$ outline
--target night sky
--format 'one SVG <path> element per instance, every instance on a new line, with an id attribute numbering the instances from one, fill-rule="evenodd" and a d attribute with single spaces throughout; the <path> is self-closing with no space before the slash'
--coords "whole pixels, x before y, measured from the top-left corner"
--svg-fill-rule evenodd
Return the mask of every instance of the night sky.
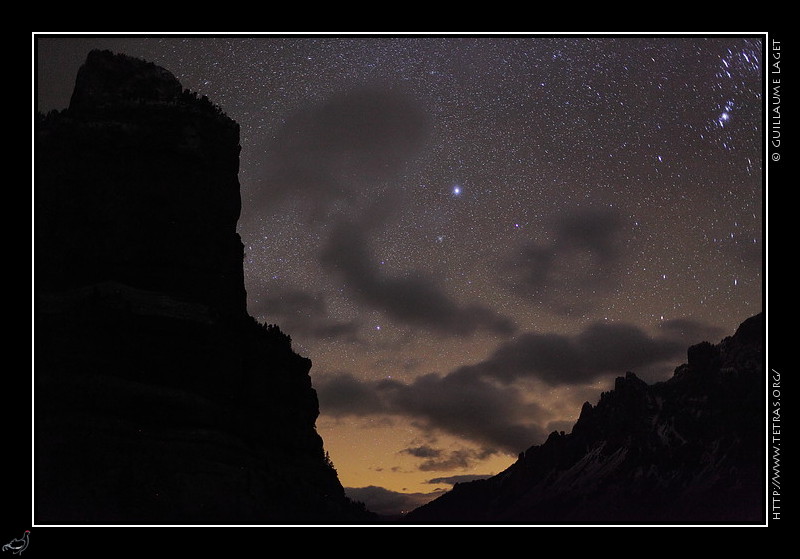
<path id="1" fill-rule="evenodd" d="M 208 97 L 241 125 L 242 238 L 249 313 L 291 335 L 295 350 L 313 361 L 311 376 L 322 407 L 317 426 L 344 487 L 378 513 L 407 509 L 460 481 L 498 473 L 553 430 L 569 431 L 585 400 L 593 403 L 627 370 L 650 382 L 668 379 L 690 345 L 705 340 L 715 343 L 734 332 L 739 323 L 763 309 L 764 37 L 688 36 L 506 36 L 194 37 L 36 38 L 36 110 L 66 109 L 78 69 L 92 48 L 104 48 L 149 60 L 170 70 L 185 87 Z"/>

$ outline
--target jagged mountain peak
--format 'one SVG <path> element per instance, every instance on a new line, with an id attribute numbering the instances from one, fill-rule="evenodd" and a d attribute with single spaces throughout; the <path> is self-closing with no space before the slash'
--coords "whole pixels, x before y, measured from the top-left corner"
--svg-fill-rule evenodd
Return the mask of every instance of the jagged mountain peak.
<path id="1" fill-rule="evenodd" d="M 543 444 L 530 447 L 504 472 L 481 482 L 461 484 L 447 494 L 407 515 L 407 523 L 471 524 L 633 524 L 751 523 L 761 521 L 765 515 L 763 462 L 764 434 L 761 427 L 764 415 L 763 374 L 764 319 L 762 313 L 745 321 L 733 335 L 714 345 L 706 341 L 689 347 L 686 361 L 669 380 L 649 385 L 630 372 L 616 379 L 614 389 L 603 393 L 595 406 L 586 401 L 571 433 L 553 432 Z"/>

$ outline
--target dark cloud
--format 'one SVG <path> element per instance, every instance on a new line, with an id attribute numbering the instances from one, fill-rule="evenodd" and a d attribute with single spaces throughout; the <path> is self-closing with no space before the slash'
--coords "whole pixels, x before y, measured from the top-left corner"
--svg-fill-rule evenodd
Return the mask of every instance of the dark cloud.
<path id="1" fill-rule="evenodd" d="M 427 459 L 417 466 L 420 471 L 449 471 L 457 469 L 466 469 L 474 465 L 475 462 L 484 460 L 498 452 L 489 450 L 479 451 L 465 448 L 439 454 L 439 456 Z"/>
<path id="2" fill-rule="evenodd" d="M 431 447 L 426 445 L 421 446 L 408 448 L 401 451 L 403 453 L 409 454 L 416 457 L 423 458 L 435 458 L 441 455 L 442 451 Z"/>
<path id="3" fill-rule="evenodd" d="M 517 268 L 518 278 L 526 288 L 538 289 L 546 285 L 551 276 L 554 265 L 556 261 L 557 253 L 553 247 L 545 247 L 532 244 L 528 244 L 521 247 L 515 257 L 513 265 Z"/>
<path id="4" fill-rule="evenodd" d="M 425 460 L 418 465 L 418 469 L 422 471 L 447 471 L 455 469 L 465 469 L 470 467 L 477 461 L 481 461 L 486 459 L 496 453 L 496 451 L 490 450 L 479 450 L 464 448 L 448 451 L 431 447 L 427 445 L 412 447 L 399 451 Z"/>
<path id="5" fill-rule="evenodd" d="M 248 288 L 248 308 L 250 313 L 260 320 L 270 323 L 279 323 L 283 330 L 292 334 L 295 338 L 338 339 L 356 342 L 360 324 L 356 321 L 337 321 L 329 318 L 325 296 L 319 293 L 313 293 L 274 283 L 269 286 L 258 283 Z"/>
<path id="6" fill-rule="evenodd" d="M 564 214 L 556 225 L 557 233 L 555 248 L 560 252 L 568 249 L 585 251 L 591 254 L 600 268 L 614 262 L 619 255 L 620 250 L 618 234 L 620 233 L 623 222 L 618 212 L 610 208 L 588 208 Z"/>
<path id="7" fill-rule="evenodd" d="M 319 379 L 315 383 L 322 413 L 336 417 L 378 414 L 400 415 L 411 418 L 420 429 L 427 431 L 442 431 L 474 441 L 486 447 L 484 457 L 498 451 L 515 453 L 543 439 L 546 434 L 536 423 L 546 418 L 544 412 L 535 404 L 526 402 L 521 391 L 514 386 L 499 386 L 494 382 L 471 374 L 455 373 L 444 377 L 432 374 L 423 376 L 408 384 L 392 380 L 372 381 L 360 381 L 347 373 Z M 451 467 L 462 467 L 466 460 L 481 459 L 476 455 L 461 454 L 457 455 L 419 457 L 432 459 L 425 469 L 441 469 L 447 460 Z M 419 454 L 435 450 L 421 446 L 413 450 Z"/>
<path id="8" fill-rule="evenodd" d="M 670 338 L 653 338 L 637 327 L 622 323 L 594 323 L 576 335 L 526 333 L 501 345 L 489 358 L 479 364 L 462 367 L 457 373 L 481 376 L 508 382 L 521 378 L 535 378 L 552 385 L 587 384 L 605 375 L 618 374 L 664 361 L 682 355 L 683 345 Z"/>
<path id="9" fill-rule="evenodd" d="M 314 382 L 320 404 L 321 413 L 337 417 L 351 415 L 360 416 L 389 413 L 389 407 L 385 402 L 380 393 L 375 387 L 375 383 L 360 381 L 351 375 L 346 373 L 322 378 Z"/>
<path id="10" fill-rule="evenodd" d="M 545 415 L 536 405 L 526 401 L 521 391 L 512 386 L 499 386 L 489 380 L 473 375 L 467 375 L 456 372 L 443 376 L 430 374 L 419 377 L 406 386 L 395 383 L 383 387 L 382 392 L 394 409 L 417 420 L 418 426 L 424 429 L 437 429 L 475 441 L 489 449 L 496 449 L 514 453 L 542 438 L 544 434 L 535 423 Z"/>
<path id="11" fill-rule="evenodd" d="M 419 429 L 430 432 L 441 431 L 481 444 L 487 453 L 504 452 L 513 454 L 541 442 L 552 429 L 550 414 L 525 398 L 525 392 L 513 383 L 520 380 L 539 380 L 553 386 L 585 386 L 601 378 L 621 375 L 630 370 L 648 369 L 666 361 L 678 359 L 684 355 L 685 345 L 670 336 L 652 337 L 637 327 L 623 323 L 595 323 L 575 335 L 527 333 L 503 344 L 484 361 L 457 369 L 445 375 L 426 374 L 406 384 L 395 380 L 360 381 L 347 374 L 324 378 L 316 383 L 322 413 L 334 416 L 381 414 L 409 417 Z M 465 452 L 448 454 L 423 444 L 405 451 L 426 460 L 419 469 L 442 470 L 464 467 L 472 461 L 486 457 Z"/>
<path id="12" fill-rule="evenodd" d="M 427 129 L 427 118 L 415 100 L 396 91 L 367 88 L 355 90 L 330 98 L 323 103 L 295 115 L 280 134 L 278 141 L 292 152 L 319 154 L 337 153 L 348 154 L 363 158 L 364 167 L 386 168 L 387 163 L 404 157 L 416 148 L 425 137 Z"/>
<path id="13" fill-rule="evenodd" d="M 330 338 L 343 339 L 353 342 L 358 341 L 358 332 L 361 327 L 360 323 L 356 321 L 343 322 L 329 321 L 324 322 L 312 325 L 308 332 L 311 337 L 322 339 L 332 339 Z"/>
<path id="14" fill-rule="evenodd" d="M 310 216 L 325 216 L 336 202 L 350 202 L 358 196 L 365 184 L 375 183 L 393 174 L 420 149 L 428 135 L 429 125 L 428 117 L 416 100 L 402 92 L 368 88 L 343 93 L 297 111 L 287 119 L 267 152 L 266 176 L 251 206 L 258 213 L 275 207 L 287 199 L 300 200 L 311 205 Z"/>
<path id="15" fill-rule="evenodd" d="M 487 307 L 475 304 L 469 305 L 460 305 L 441 289 L 433 279 L 411 273 L 405 276 L 393 277 L 382 274 L 375 265 L 367 247 L 369 243 L 363 226 L 342 222 L 333 229 L 320 255 L 320 261 L 325 269 L 338 274 L 350 291 L 359 301 L 383 312 L 392 318 L 408 325 L 427 329 L 445 335 L 468 335 L 479 329 L 501 334 L 511 334 L 515 328 L 511 320 Z"/>
<path id="16" fill-rule="evenodd" d="M 549 242 L 531 241 L 521 244 L 503 263 L 502 269 L 508 274 L 507 284 L 517 293 L 549 306 L 554 310 L 566 313 L 587 313 L 596 297 L 613 289 L 617 282 L 617 270 L 623 251 L 623 238 L 624 222 L 616 210 L 605 208 L 585 208 L 567 212 L 557 217 L 551 225 L 553 240 Z"/>
<path id="17" fill-rule="evenodd" d="M 466 483 L 482 479 L 486 479 L 492 477 L 492 474 L 482 475 L 463 474 L 465 475 L 457 475 L 434 478 L 426 481 L 427 484 L 432 484 L 436 485 L 443 484 L 454 485 L 458 483 Z"/>
<path id="18" fill-rule="evenodd" d="M 427 503 L 441 495 L 442 491 L 436 491 L 429 493 L 402 493 L 375 486 L 368 486 L 359 488 L 345 487 L 345 493 L 350 499 L 364 503 L 368 510 L 380 515 L 397 515 L 406 513 Z"/>

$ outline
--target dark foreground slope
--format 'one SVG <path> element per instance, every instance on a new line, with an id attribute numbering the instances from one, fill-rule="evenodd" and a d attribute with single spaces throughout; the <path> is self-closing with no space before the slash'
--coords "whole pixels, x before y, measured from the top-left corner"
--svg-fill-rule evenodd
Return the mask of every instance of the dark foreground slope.
<path id="1" fill-rule="evenodd" d="M 242 262 L 243 248 L 236 229 L 240 208 L 238 174 L 239 126 L 207 100 L 185 91 L 171 73 L 152 64 L 112 53 L 93 51 L 79 72 L 70 107 L 37 122 L 35 152 L 34 519 L 37 524 L 275 524 L 364 522 L 371 517 L 347 499 L 315 429 L 319 403 L 309 377 L 310 361 L 293 352 L 290 339 L 275 326 L 260 325 L 247 314 Z"/>
<path id="2" fill-rule="evenodd" d="M 760 314 L 745 321 L 732 336 L 715 345 L 704 342 L 688 349 L 688 363 L 676 368 L 673 378 L 650 386 L 631 373 L 617 379 L 614 389 L 603 394 L 595 407 L 586 402 L 571 434 L 553 432 L 544 444 L 527 449 L 509 469 L 491 478 L 458 485 L 450 492 L 409 514 L 404 521 L 419 524 L 664 524 L 756 523 L 765 521 L 765 480 L 764 317 Z"/>

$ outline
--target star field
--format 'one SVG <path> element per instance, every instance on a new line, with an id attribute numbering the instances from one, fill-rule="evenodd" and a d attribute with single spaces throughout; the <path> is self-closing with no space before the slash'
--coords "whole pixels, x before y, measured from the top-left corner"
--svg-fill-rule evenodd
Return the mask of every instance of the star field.
<path id="1" fill-rule="evenodd" d="M 249 313 L 290 333 L 296 351 L 313 359 L 312 379 L 321 399 L 318 427 L 345 487 L 378 486 L 406 494 L 449 489 L 444 476 L 495 474 L 509 465 L 519 451 L 543 441 L 552 429 L 569 430 L 585 400 L 593 401 L 628 369 L 650 382 L 669 378 L 690 344 L 729 336 L 741 321 L 763 309 L 763 38 L 722 36 L 408 37 L 144 37 L 42 38 L 37 41 L 38 110 L 66 108 L 77 69 L 91 48 L 105 48 L 150 60 L 172 71 L 185 87 L 207 96 L 241 125 L 242 234 Z"/>

